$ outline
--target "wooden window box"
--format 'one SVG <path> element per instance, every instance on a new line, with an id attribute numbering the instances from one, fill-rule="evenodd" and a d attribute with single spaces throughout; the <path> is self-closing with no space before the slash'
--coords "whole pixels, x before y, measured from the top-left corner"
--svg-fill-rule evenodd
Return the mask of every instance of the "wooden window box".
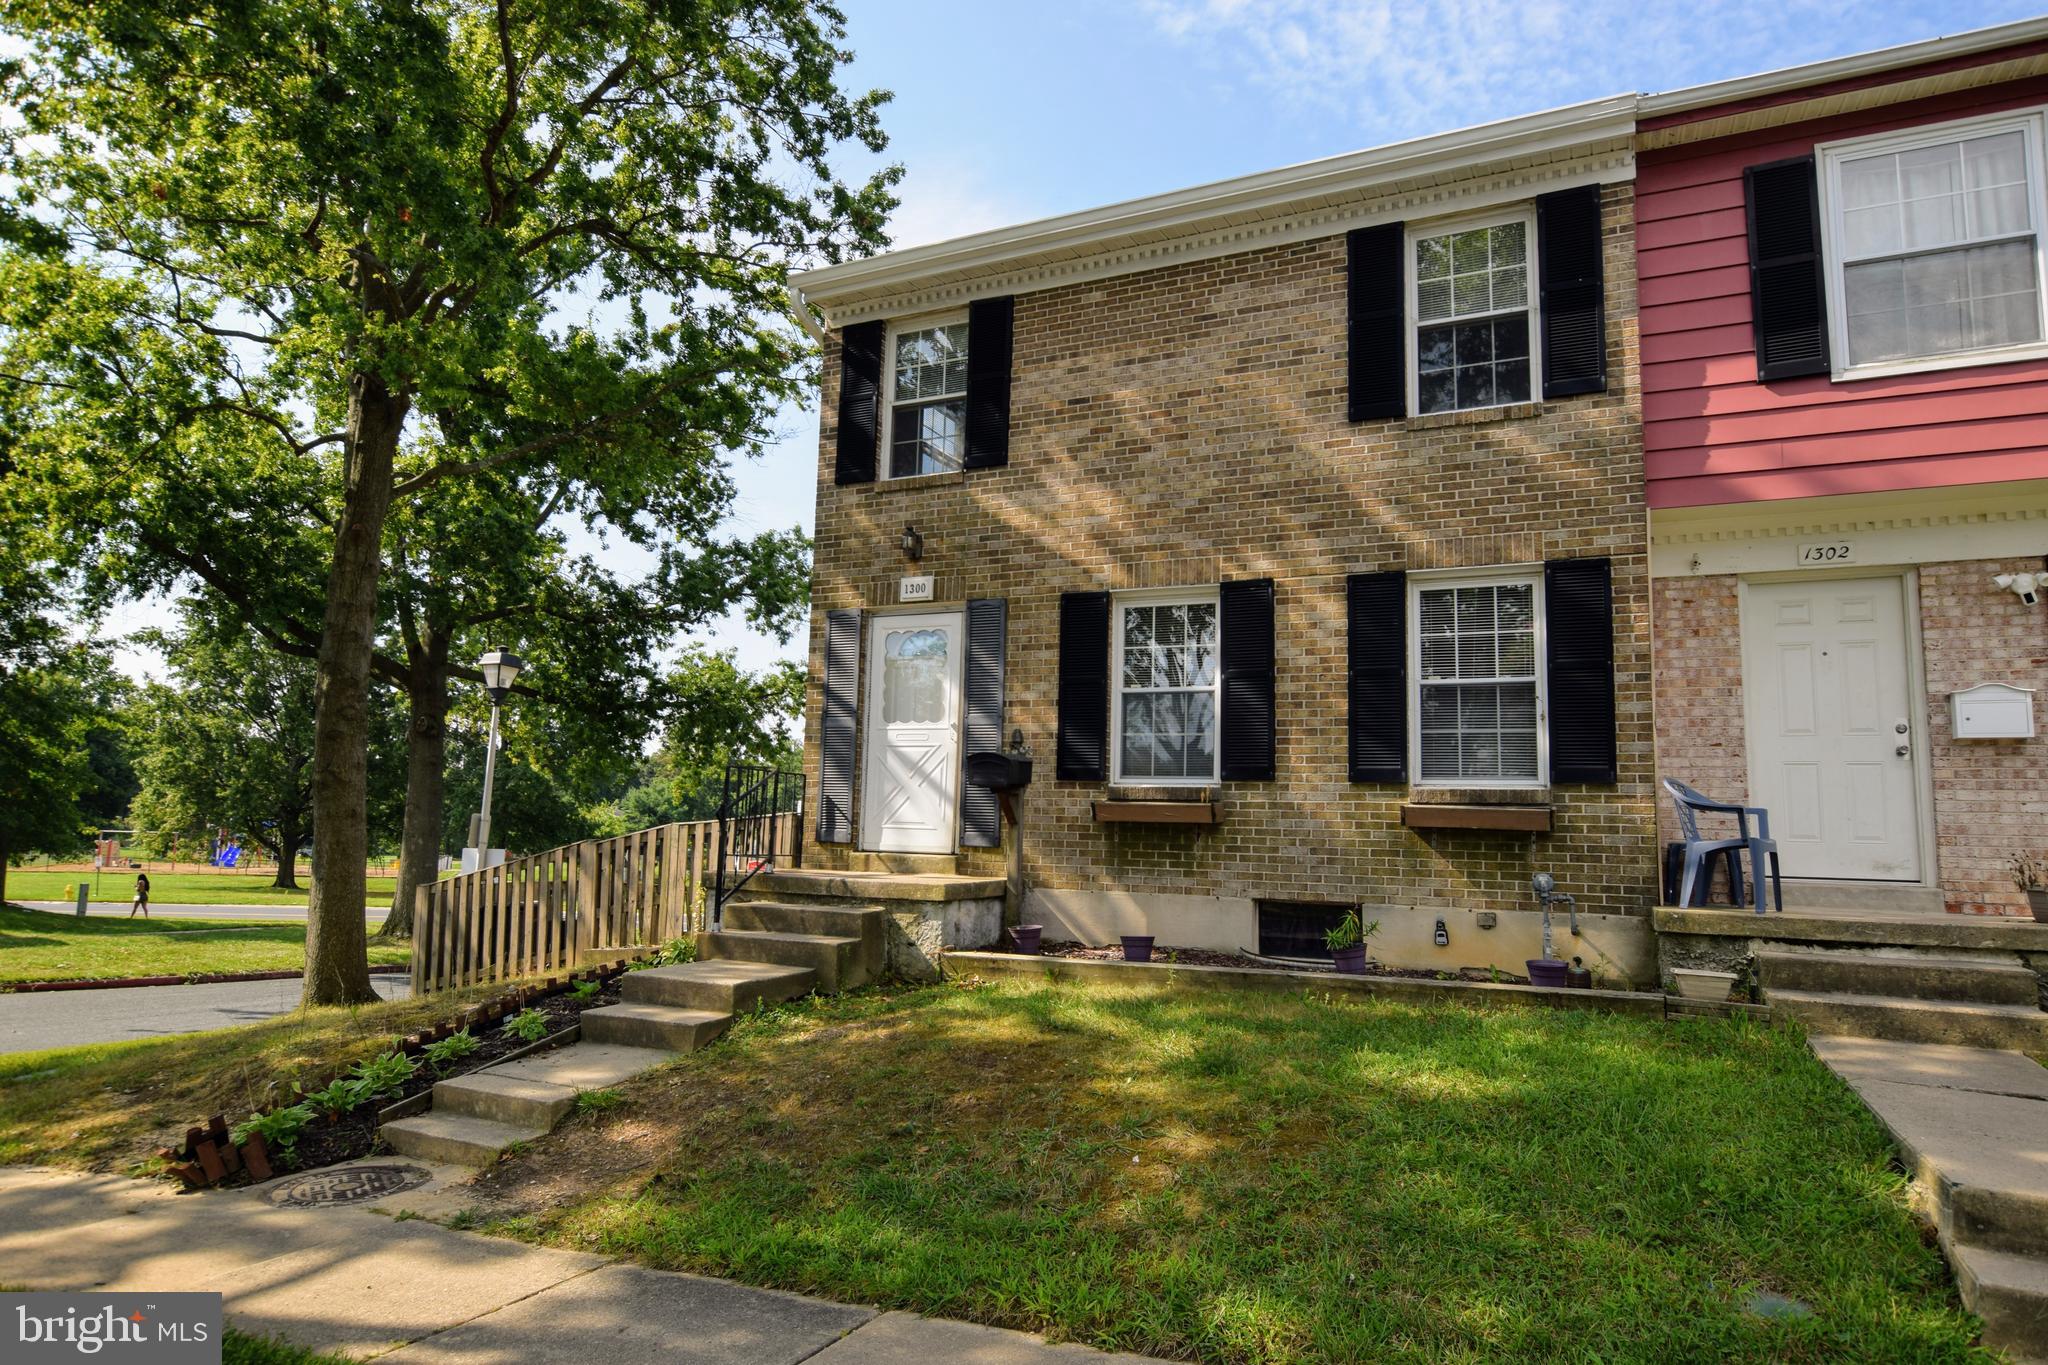
<path id="1" fill-rule="evenodd" d="M 1094 820 L 1101 823 L 1126 823 L 1206 826 L 1219 823 L 1220 811 L 1217 801 L 1099 800 L 1093 803 Z"/>
<path id="2" fill-rule="evenodd" d="M 1552 831 L 1552 807 L 1548 805 L 1491 805 L 1432 803 L 1406 803 L 1401 808 L 1403 825 L 1413 829 L 1451 829 L 1548 833 Z"/>

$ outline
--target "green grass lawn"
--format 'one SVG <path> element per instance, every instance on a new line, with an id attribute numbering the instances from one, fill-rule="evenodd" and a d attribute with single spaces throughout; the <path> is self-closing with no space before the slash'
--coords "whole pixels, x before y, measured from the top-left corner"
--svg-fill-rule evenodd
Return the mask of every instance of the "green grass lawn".
<path id="1" fill-rule="evenodd" d="M 1023 1328 L 1108 1347 L 1205 1362 L 1933 1360 L 1981 1359 L 1939 1254 L 1920 1238 L 1881 1128 L 1788 1030 L 1730 1021 L 1660 1022 L 1575 1011 L 1426 1009 L 1365 999 L 1128 992 L 1018 982 L 858 994 L 741 1020 L 727 1041 L 619 1088 L 623 1104 L 568 1124 L 484 1178 L 489 1226 L 527 1239 L 841 1299 Z M 1744 1308 L 1757 1290 L 1793 1296 L 1814 1310 L 1803 1320 L 1768 1320 Z"/>
<path id="2" fill-rule="evenodd" d="M 227 905 L 306 905 L 309 874 L 303 864 L 299 871 L 300 889 L 289 891 L 272 888 L 270 876 L 225 871 L 150 873 L 152 903 Z M 82 877 L 91 888 L 96 882 L 91 872 L 11 868 L 7 876 L 7 898 L 12 901 L 69 901 Z M 98 876 L 95 891 L 88 892 L 91 902 L 128 905 L 133 897 L 134 871 L 112 868 Z M 368 877 L 368 899 L 373 908 L 386 908 L 395 889 L 395 879 L 386 875 Z"/>
<path id="3" fill-rule="evenodd" d="M 0 907 L 0 984 L 38 981 L 302 969 L 306 928 L 302 924 L 190 919 L 105 919 Z M 409 942 L 384 940 L 373 934 L 369 941 L 369 960 L 374 964 L 404 963 L 410 959 Z"/>

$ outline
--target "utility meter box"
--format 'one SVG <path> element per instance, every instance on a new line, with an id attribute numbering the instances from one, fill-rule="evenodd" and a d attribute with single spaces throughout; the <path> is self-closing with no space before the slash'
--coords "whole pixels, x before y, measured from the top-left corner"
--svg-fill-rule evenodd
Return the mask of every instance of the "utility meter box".
<path id="1" fill-rule="evenodd" d="M 2035 734 L 2033 690 L 2000 683 L 1985 683 L 1951 693 L 1952 733 L 1957 740 L 2004 740 L 2032 738 Z"/>

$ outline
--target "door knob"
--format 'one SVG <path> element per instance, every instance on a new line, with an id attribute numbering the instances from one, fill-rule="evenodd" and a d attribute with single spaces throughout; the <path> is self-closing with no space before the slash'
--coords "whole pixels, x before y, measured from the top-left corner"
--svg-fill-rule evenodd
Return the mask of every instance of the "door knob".
<path id="1" fill-rule="evenodd" d="M 1909 745 L 1901 744 L 1896 747 L 1895 752 L 1897 756 L 1904 757 L 1908 755 L 1910 751 Z"/>

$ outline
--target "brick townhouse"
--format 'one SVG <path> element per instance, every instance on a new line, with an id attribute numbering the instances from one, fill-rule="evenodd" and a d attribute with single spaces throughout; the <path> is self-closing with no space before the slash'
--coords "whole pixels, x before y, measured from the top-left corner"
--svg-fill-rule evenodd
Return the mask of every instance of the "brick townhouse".
<path id="1" fill-rule="evenodd" d="M 1322 927 L 1352 905 L 1380 921 L 1374 952 L 1396 965 L 1520 967 L 1541 941 L 1530 877 L 1545 870 L 1578 899 L 1587 965 L 1611 981 L 1654 977 L 1655 818 L 1648 550 L 1637 390 L 1632 98 L 1606 100 L 826 268 L 797 281 L 827 321 L 807 735 L 807 867 L 1002 874 L 1011 830 L 992 793 L 963 781 L 963 755 L 1023 739 L 1036 761 L 1019 805 L 1025 916 L 1052 937 L 1101 943 L 1130 932 L 1187 947 L 1318 952 Z"/>
<path id="2" fill-rule="evenodd" d="M 2028 914 L 2007 861 L 2048 847 L 2048 762 L 2034 733 L 2036 693 L 2048 683 L 2044 609 L 2011 589 L 2043 571 L 2048 532 L 2048 321 L 2043 307 L 2044 109 L 2048 109 L 2048 22 L 2029 22 L 1641 100 L 1637 148 L 1642 384 L 1661 772 L 1770 809 L 1792 903 L 1903 913 Z"/>

